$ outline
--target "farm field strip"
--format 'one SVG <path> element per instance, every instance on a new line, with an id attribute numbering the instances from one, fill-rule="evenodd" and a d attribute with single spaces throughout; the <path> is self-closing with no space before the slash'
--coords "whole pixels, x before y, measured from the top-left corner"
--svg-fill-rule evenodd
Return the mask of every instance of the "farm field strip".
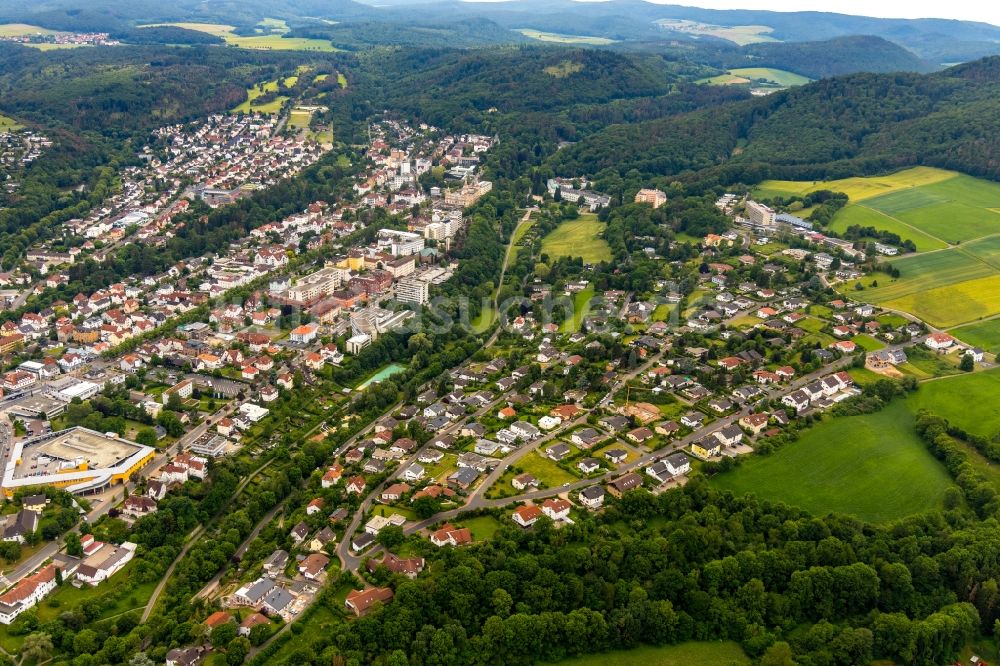
<path id="1" fill-rule="evenodd" d="M 948 248 L 948 243 L 921 229 L 888 214 L 863 204 L 849 204 L 836 214 L 832 222 L 829 226 L 830 230 L 842 234 L 852 225 L 868 227 L 897 234 L 903 240 L 912 240 L 916 246 L 918 252 L 943 249 Z"/>
<path id="2" fill-rule="evenodd" d="M 931 289 L 924 289 L 882 304 L 890 308 L 910 312 L 933 325 L 944 328 L 951 327 L 1000 312 L 1000 273 L 989 276 L 965 281 Z"/>
<path id="3" fill-rule="evenodd" d="M 839 191 L 847 195 L 852 203 L 902 190 L 929 185 L 953 179 L 962 175 L 957 172 L 929 167 L 914 167 L 887 176 L 867 177 L 856 177 L 827 181 L 795 181 L 765 180 L 754 190 L 763 196 L 802 195 L 821 190 Z"/>

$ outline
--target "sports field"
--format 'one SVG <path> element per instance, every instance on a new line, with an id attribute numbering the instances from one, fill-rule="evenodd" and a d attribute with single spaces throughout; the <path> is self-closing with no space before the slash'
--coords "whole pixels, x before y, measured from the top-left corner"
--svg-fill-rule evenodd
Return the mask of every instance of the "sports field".
<path id="1" fill-rule="evenodd" d="M 616 40 L 601 37 L 565 34 L 546 32 L 525 28 L 515 30 L 528 37 L 540 41 L 567 44 L 608 45 L 616 42 Z"/>
<path id="2" fill-rule="evenodd" d="M 142 25 L 136 27 L 151 27 L 172 26 L 202 32 L 223 38 L 227 45 L 240 48 L 259 50 L 295 50 L 333 52 L 338 50 L 329 41 L 316 39 L 300 38 L 286 38 L 279 32 L 261 35 L 243 36 L 234 33 L 235 27 L 230 25 L 207 23 L 174 22 Z"/>
<path id="3" fill-rule="evenodd" d="M 956 425 L 972 433 L 991 438 L 1000 431 L 1000 401 L 995 400 L 995 396 L 1000 395 L 1000 368 L 988 371 L 957 375 L 921 384 L 919 390 L 906 397 L 906 404 L 914 414 L 918 409 L 923 408 L 947 419 Z"/>
<path id="4" fill-rule="evenodd" d="M 658 647 L 646 646 L 638 647 L 628 650 L 620 650 L 597 654 L 567 658 L 557 662 L 558 666 L 628 666 L 638 664 L 645 666 L 688 666 L 695 664 L 702 666 L 748 666 L 751 662 L 738 643 L 729 641 L 691 642 Z"/>
<path id="5" fill-rule="evenodd" d="M 762 498 L 800 507 L 818 515 L 834 512 L 847 513 L 872 522 L 888 522 L 916 513 L 940 507 L 950 481 L 943 466 L 930 455 L 915 433 L 912 415 L 905 402 L 897 400 L 881 411 L 865 416 L 830 418 L 808 430 L 796 441 L 767 456 L 751 456 L 733 471 L 714 477 L 713 483 L 738 495 L 755 494 Z M 941 380 L 923 385 L 914 395 L 923 395 L 925 388 L 955 380 Z"/>
<path id="6" fill-rule="evenodd" d="M 541 251 L 553 258 L 564 256 L 581 257 L 587 263 L 597 263 L 601 261 L 608 261 L 612 258 L 610 246 L 600 235 L 606 227 L 606 223 L 598 221 L 596 214 L 588 213 L 582 213 L 578 219 L 563 222 L 553 231 L 543 238 Z"/>

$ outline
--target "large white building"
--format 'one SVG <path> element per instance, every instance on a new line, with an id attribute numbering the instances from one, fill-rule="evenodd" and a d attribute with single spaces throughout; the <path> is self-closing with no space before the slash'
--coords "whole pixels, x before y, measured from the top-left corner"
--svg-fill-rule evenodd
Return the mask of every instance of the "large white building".
<path id="1" fill-rule="evenodd" d="M 377 244 L 383 251 L 387 251 L 396 256 L 405 256 L 419 253 L 425 246 L 425 240 L 420 234 L 404 231 L 388 229 L 382 229 L 378 231 Z"/>
<path id="2" fill-rule="evenodd" d="M 5 468 L 1 485 L 6 496 L 12 497 L 18 489 L 49 484 L 76 493 L 95 492 L 118 483 L 124 483 L 154 457 L 155 449 L 118 437 L 113 433 L 100 433 L 80 426 L 16 442 Z"/>
<path id="3" fill-rule="evenodd" d="M 751 223 L 761 226 L 771 226 L 775 225 L 776 219 L 776 211 L 765 205 L 751 200 L 746 202 L 746 211 Z"/>
<path id="4" fill-rule="evenodd" d="M 409 276 L 402 279 L 397 283 L 395 294 L 398 301 L 406 303 L 414 303 L 420 305 L 426 304 L 429 299 L 429 284 L 423 280 L 413 276 Z"/>
<path id="5" fill-rule="evenodd" d="M 321 296 L 326 295 L 336 290 L 343 284 L 345 273 L 343 269 L 332 267 L 325 267 L 309 275 L 299 278 L 295 284 L 287 289 L 285 296 L 290 300 L 300 302 L 308 302 Z"/>

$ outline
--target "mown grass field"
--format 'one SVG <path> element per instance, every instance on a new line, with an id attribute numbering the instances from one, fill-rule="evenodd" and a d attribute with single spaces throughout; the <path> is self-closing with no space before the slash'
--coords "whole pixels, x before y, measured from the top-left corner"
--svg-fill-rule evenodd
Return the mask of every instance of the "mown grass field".
<path id="1" fill-rule="evenodd" d="M 647 646 L 569 658 L 556 662 L 560 666 L 631 666 L 639 664 L 646 666 L 748 666 L 751 662 L 737 642 L 726 641 L 708 642 L 692 642 L 675 645 L 657 647 Z"/>
<path id="2" fill-rule="evenodd" d="M 0 114 L 0 134 L 11 131 L 21 129 L 23 126 L 18 123 L 14 119 Z"/>
<path id="3" fill-rule="evenodd" d="M 604 230 L 607 224 L 598 220 L 596 214 L 588 213 L 582 213 L 579 219 L 564 221 L 554 230 L 543 238 L 541 251 L 553 258 L 564 256 L 580 257 L 587 263 L 597 263 L 601 261 L 608 261 L 612 258 L 610 246 L 600 235 Z"/>
<path id="4" fill-rule="evenodd" d="M 995 353 L 1000 352 L 1000 319 L 993 319 L 987 321 L 979 322 L 962 326 L 948 331 L 953 335 L 967 344 L 980 347 L 988 352 Z"/>
<path id="5" fill-rule="evenodd" d="M 810 82 L 810 78 L 788 71 L 774 68 L 764 67 L 755 67 L 753 68 L 740 68 L 728 70 L 731 74 L 749 79 L 755 81 L 762 79 L 783 86 L 792 86 L 803 85 Z"/>
<path id="6" fill-rule="evenodd" d="M 991 437 L 1000 432 L 1000 402 L 994 398 L 1000 394 L 1000 368 L 989 371 L 963 374 L 923 383 L 918 390 L 906 398 L 906 404 L 913 413 L 922 408 L 941 416 L 967 431 L 987 437 Z"/>
<path id="7" fill-rule="evenodd" d="M 612 39 L 594 36 L 575 35 L 546 32 L 527 28 L 515 29 L 525 36 L 539 41 L 568 44 L 606 45 L 614 43 L 617 41 Z"/>
<path id="8" fill-rule="evenodd" d="M 910 405 L 898 400 L 879 412 L 866 416 L 829 418 L 804 433 L 798 440 L 767 456 L 750 456 L 737 470 L 714 477 L 714 483 L 739 495 L 755 494 L 762 498 L 800 507 L 818 515 L 834 512 L 850 514 L 869 521 L 882 523 L 940 507 L 950 480 L 943 466 L 929 454 L 915 433 Z M 942 380 L 924 385 L 915 395 L 920 395 L 930 385 L 952 381 Z"/>
<path id="9" fill-rule="evenodd" d="M 918 252 L 943 249 L 949 246 L 945 242 L 914 227 L 865 205 L 859 204 L 850 204 L 837 213 L 829 227 L 829 230 L 842 234 L 851 226 L 872 227 L 876 229 L 896 234 L 903 240 L 912 240 L 916 246 Z"/>
<path id="10" fill-rule="evenodd" d="M 0 37 L 16 37 L 36 35 L 43 35 L 50 36 L 59 34 L 59 31 L 48 29 L 38 26 L 21 23 L 8 23 L 4 24 L 0 24 Z"/>
<path id="11" fill-rule="evenodd" d="M 564 320 L 560 325 L 560 332 L 567 333 L 573 333 L 579 330 L 584 319 L 590 311 L 590 303 L 596 293 L 593 287 L 589 287 L 574 295 L 573 300 L 573 309 L 572 316 Z"/>
<path id="12" fill-rule="evenodd" d="M 327 52 L 333 52 L 338 50 L 329 41 L 316 39 L 302 38 L 288 38 L 279 33 L 245 36 L 234 34 L 235 27 L 230 25 L 209 23 L 175 22 L 173 23 L 147 24 L 139 27 L 149 27 L 172 26 L 202 32 L 223 38 L 227 45 L 239 48 L 258 50 L 293 50 Z"/>
<path id="13" fill-rule="evenodd" d="M 544 457 L 538 452 L 532 452 L 517 462 L 516 466 L 529 473 L 533 474 L 546 488 L 555 488 L 565 483 L 576 481 L 577 477 L 560 467 L 553 461 Z"/>

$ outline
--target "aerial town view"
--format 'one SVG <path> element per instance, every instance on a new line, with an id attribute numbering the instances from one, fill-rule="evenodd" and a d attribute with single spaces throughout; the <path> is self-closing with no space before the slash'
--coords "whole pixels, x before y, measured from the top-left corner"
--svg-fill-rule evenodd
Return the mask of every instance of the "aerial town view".
<path id="1" fill-rule="evenodd" d="M 982 4 L 896 6 L 861 17 L 820 0 L 797 9 L 735 0 L 727 10 L 620 0 L 428 4 L 254 0 L 0 3 L 0 666 L 442 665 L 983 666 L 1000 660 L 1000 13 Z"/>

